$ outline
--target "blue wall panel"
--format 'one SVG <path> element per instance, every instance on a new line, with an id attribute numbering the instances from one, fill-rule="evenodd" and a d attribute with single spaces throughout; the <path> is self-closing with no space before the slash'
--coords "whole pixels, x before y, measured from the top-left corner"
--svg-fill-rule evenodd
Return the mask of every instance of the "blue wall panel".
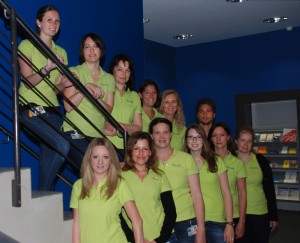
<path id="1" fill-rule="evenodd" d="M 35 29 L 36 12 L 42 5 L 54 5 L 59 9 L 61 17 L 61 28 L 56 43 L 67 50 L 69 61 L 69 66 L 79 65 L 78 52 L 80 41 L 85 34 L 89 32 L 97 32 L 103 39 L 106 46 L 106 55 L 103 64 L 104 70 L 108 70 L 109 63 L 113 56 L 120 53 L 125 53 L 131 56 L 135 66 L 136 72 L 136 80 L 144 80 L 144 50 L 143 27 L 142 20 L 143 16 L 142 1 L 138 0 L 125 1 L 121 0 L 111 1 L 98 0 L 74 1 L 45 0 L 35 1 L 28 1 L 8 0 L 8 4 L 15 9 L 17 13 L 31 28 Z M 37 189 L 38 167 L 38 162 L 30 156 L 27 152 L 21 151 L 21 162 L 23 167 L 31 167 L 32 171 L 32 185 L 33 189 Z M 13 142 L 6 144 L 0 144 L 0 151 L 1 157 L 0 162 L 0 166 L 13 166 Z M 12 112 L 0 103 L 0 123 L 11 130 L 13 126 L 11 122 Z M 60 181 L 56 187 L 56 191 L 64 191 L 64 206 L 67 210 L 71 188 Z M 40 148 L 27 137 L 21 134 L 23 141 L 33 148 L 34 151 L 38 152 Z M 3 89 L 6 89 L 6 85 L 0 80 L 1 87 L 0 92 L 1 97 L 8 105 L 12 105 L 11 100 L 3 94 Z M 4 24 L 3 17 L 0 20 L 0 27 L 2 31 L 10 35 Z M 2 54 L 3 45 L 8 45 L 4 39 L 0 36 L 0 49 Z M 0 141 L 5 141 L 6 137 L 0 132 Z M 75 180 L 75 178 L 66 170 L 66 174 Z M 1 67 L 1 77 L 3 74 L 3 67 Z M 6 67 L 10 70 L 10 64 Z M 11 83 L 9 76 L 7 79 Z M 3 65 L 1 59 L 0 64 Z M 7 52 L 5 55 L 9 56 Z"/>

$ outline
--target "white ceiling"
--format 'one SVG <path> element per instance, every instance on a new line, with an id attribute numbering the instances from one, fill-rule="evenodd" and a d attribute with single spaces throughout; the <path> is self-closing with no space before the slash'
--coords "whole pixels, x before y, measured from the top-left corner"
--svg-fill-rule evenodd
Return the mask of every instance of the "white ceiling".
<path id="1" fill-rule="evenodd" d="M 229 3 L 224 0 L 143 0 L 143 4 L 144 18 L 149 18 L 150 22 L 144 25 L 144 38 L 153 41 L 173 47 L 179 47 L 221 40 L 250 35 L 279 30 L 285 29 L 290 26 L 295 27 L 300 26 L 300 0 L 249 0 L 239 3 Z M 288 17 L 288 20 L 280 23 L 273 24 L 263 23 L 263 20 L 270 17 L 282 17 L 280 16 Z M 193 38 L 186 40 L 177 40 L 172 37 L 179 34 L 194 34 Z"/>

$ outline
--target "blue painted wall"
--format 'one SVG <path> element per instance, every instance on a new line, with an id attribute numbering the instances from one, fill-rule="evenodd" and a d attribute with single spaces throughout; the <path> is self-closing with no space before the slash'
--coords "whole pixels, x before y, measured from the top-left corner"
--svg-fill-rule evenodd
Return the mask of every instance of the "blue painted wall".
<path id="1" fill-rule="evenodd" d="M 235 127 L 235 95 L 243 93 L 270 92 L 270 91 L 296 89 L 300 89 L 300 26 L 289 32 L 285 30 L 209 43 L 189 46 L 175 49 L 175 55 L 176 65 L 174 70 L 169 65 L 169 56 L 164 56 L 155 50 L 149 49 L 145 44 L 146 71 L 147 75 L 152 75 L 160 81 L 162 79 L 166 80 L 164 84 L 164 89 L 175 88 L 179 92 L 183 102 L 187 124 L 195 123 L 195 106 L 198 99 L 202 97 L 210 97 L 215 100 L 217 107 L 217 120 L 226 122 L 233 130 Z M 168 75 L 163 77 L 160 73 L 168 69 Z M 160 48 L 169 51 L 171 48 L 160 45 Z"/>
<path id="2" fill-rule="evenodd" d="M 106 56 L 103 64 L 104 70 L 107 70 L 111 59 L 115 54 L 124 53 L 130 55 L 133 60 L 135 67 L 137 80 L 144 80 L 144 50 L 143 27 L 142 20 L 143 16 L 142 1 L 138 0 L 123 1 L 123 0 L 108 1 L 100 0 L 88 0 L 82 1 L 76 0 L 72 1 L 48 0 L 30 1 L 8 0 L 8 4 L 15 9 L 17 13 L 31 28 L 35 29 L 36 12 L 42 5 L 54 5 L 59 9 L 61 17 L 61 29 L 56 43 L 67 50 L 69 61 L 69 66 L 78 65 L 78 51 L 80 41 L 85 34 L 89 32 L 96 32 L 102 37 L 106 45 Z M 5 105 L 12 106 L 11 97 L 12 93 L 4 83 L 0 80 L 0 100 L 6 103 L 0 102 L 0 123 L 12 131 L 13 127 L 11 121 L 13 112 Z M 0 144 L 0 167 L 12 167 L 14 159 L 13 145 L 12 141 L 7 144 Z M 33 189 L 37 189 L 38 167 L 38 162 L 30 156 L 27 152 L 21 151 L 21 162 L 23 167 L 32 167 L 32 185 Z M 56 187 L 56 191 L 64 191 L 64 206 L 67 210 L 71 189 L 69 186 L 59 181 Z M 4 72 L 4 68 L 10 70 L 10 66 L 1 59 L 0 64 L 5 68 L 0 67 L 1 74 L 7 81 L 11 82 L 10 77 Z M 9 56 L 9 52 L 5 50 L 3 46 L 9 46 L 9 43 L 0 35 L 0 50 L 3 55 Z M 22 140 L 37 152 L 40 150 L 33 142 L 21 133 Z M 0 18 L 0 27 L 3 32 L 10 36 L 4 24 L 3 18 Z M 6 141 L 7 138 L 0 132 L 0 141 Z M 67 170 L 66 174 L 72 178 L 70 179 L 75 179 Z"/>

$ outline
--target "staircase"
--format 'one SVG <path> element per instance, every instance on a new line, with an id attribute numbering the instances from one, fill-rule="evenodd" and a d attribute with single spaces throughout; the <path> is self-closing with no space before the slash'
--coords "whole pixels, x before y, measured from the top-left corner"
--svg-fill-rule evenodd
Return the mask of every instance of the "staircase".
<path id="1" fill-rule="evenodd" d="M 1 168 L 0 169 L 0 190 L 1 194 L 0 199 L 0 242 L 3 243 L 13 242 L 30 243 L 67 243 L 71 242 L 72 228 L 72 214 L 69 212 L 64 214 L 63 207 L 62 193 L 53 192 L 31 191 L 31 176 L 29 168 L 21 168 L 21 193 L 22 207 L 12 207 L 12 182 L 14 179 L 14 170 L 11 168 Z"/>

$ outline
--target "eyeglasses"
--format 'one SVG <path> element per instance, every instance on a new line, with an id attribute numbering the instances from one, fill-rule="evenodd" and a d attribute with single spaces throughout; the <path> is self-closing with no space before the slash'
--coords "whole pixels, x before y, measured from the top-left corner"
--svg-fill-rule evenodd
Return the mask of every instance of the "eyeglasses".
<path id="1" fill-rule="evenodd" d="M 197 141 L 201 141 L 203 139 L 202 136 L 187 136 L 187 140 L 191 141 L 195 141 L 193 140 Z"/>

